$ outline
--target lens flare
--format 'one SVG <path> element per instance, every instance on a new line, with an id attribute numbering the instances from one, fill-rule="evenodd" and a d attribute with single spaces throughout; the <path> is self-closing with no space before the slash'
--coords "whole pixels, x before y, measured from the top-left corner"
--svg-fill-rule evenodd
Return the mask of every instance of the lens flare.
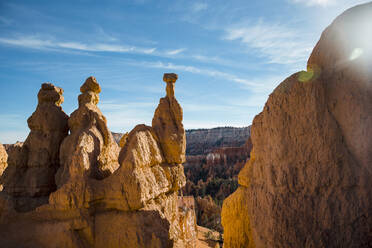
<path id="1" fill-rule="evenodd" d="M 314 71 L 310 69 L 311 70 L 305 71 L 301 71 L 298 76 L 298 80 L 301 82 L 304 82 L 302 83 L 310 81 L 313 77 L 314 75 Z"/>
<path id="2" fill-rule="evenodd" d="M 360 57 L 363 53 L 363 49 L 361 48 L 357 48 L 353 49 L 353 50 L 349 58 L 350 61 L 352 61 Z"/>

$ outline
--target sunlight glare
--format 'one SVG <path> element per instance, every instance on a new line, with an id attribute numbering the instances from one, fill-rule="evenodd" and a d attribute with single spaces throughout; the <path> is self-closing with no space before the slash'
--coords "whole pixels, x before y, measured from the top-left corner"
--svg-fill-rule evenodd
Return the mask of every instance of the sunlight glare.
<path id="1" fill-rule="evenodd" d="M 349 58 L 350 61 L 354 60 L 360 57 L 363 53 L 363 49 L 359 48 L 355 48 L 355 50 L 354 48 Z"/>

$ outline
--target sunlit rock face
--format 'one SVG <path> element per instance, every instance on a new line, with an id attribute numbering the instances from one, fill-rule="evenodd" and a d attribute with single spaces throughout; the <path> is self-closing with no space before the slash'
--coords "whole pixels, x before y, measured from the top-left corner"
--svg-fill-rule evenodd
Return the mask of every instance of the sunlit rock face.
<path id="1" fill-rule="evenodd" d="M 182 109 L 179 104 L 175 98 L 174 93 L 174 86 L 177 79 L 177 75 L 172 73 L 168 73 L 170 74 L 165 74 L 163 79 L 166 84 L 167 82 L 166 91 L 166 97 L 160 99 L 160 102 L 156 110 L 152 121 L 152 125 L 155 132 L 159 140 L 161 147 L 165 152 L 164 157 L 167 163 L 171 164 L 184 163 L 186 159 L 185 155 L 186 147 L 186 136 L 184 128 L 182 122 L 183 114 Z"/>
<path id="2" fill-rule="evenodd" d="M 99 99 L 99 94 L 101 90 L 100 86 L 94 77 L 89 77 L 81 87 L 80 90 L 82 94 L 78 96 L 79 104 L 79 108 L 71 114 L 68 123 L 70 134 L 62 143 L 60 151 L 60 158 L 62 166 L 56 176 L 57 184 L 61 185 L 74 176 L 80 176 L 84 175 L 91 178 L 100 179 L 104 178 L 113 173 L 119 166 L 117 159 L 118 159 L 119 148 L 107 126 L 107 121 L 97 106 Z"/>
<path id="3" fill-rule="evenodd" d="M 121 148 L 117 145 L 107 127 L 106 120 L 97 106 L 100 87 L 95 78 L 89 77 L 80 89 L 82 93 L 79 97 L 79 108 L 72 113 L 68 121 L 70 132 L 63 140 L 59 150 L 60 166 L 55 176 L 57 188 L 47 196 L 47 200 L 35 209 L 27 209 L 21 213 L 12 203 L 15 196 L 7 191 L 0 193 L 0 243 L 6 247 L 115 247 L 193 247 L 195 235 L 189 235 L 195 232 L 195 214 L 180 211 L 178 204 L 178 190 L 186 184 L 182 163 L 185 156 L 184 145 L 186 141 L 182 124 L 182 110 L 174 96 L 174 79 L 173 88 L 167 89 L 167 98 L 171 93 L 173 104 L 165 108 L 161 108 L 160 116 L 169 116 L 159 124 L 155 121 L 153 126 L 138 125 L 127 135 L 121 144 Z M 168 142 L 178 145 L 174 150 L 170 150 Z M 22 146 L 12 149 L 22 151 L 27 142 Z M 159 137 L 162 126 L 165 132 Z M 17 179 L 9 177 L 9 181 Z M 33 179 L 37 180 L 36 174 Z"/>
<path id="4" fill-rule="evenodd" d="M 36 110 L 27 120 L 28 125 L 31 131 L 23 145 L 14 145 L 9 148 L 9 153 L 8 166 L 2 177 L 5 192 L 13 197 L 13 202 L 17 210 L 22 211 L 26 211 L 48 201 L 48 196 L 51 192 L 56 190 L 56 185 L 54 175 L 59 167 L 59 148 L 62 141 L 68 134 L 68 127 L 67 125 L 68 117 L 63 111 L 60 105 L 63 103 L 63 90 L 49 83 L 43 83 L 38 94 L 38 104 Z"/>
<path id="5" fill-rule="evenodd" d="M 4 146 L 0 143 L 0 178 L 7 167 L 7 162 L 8 156 Z M 3 188 L 3 187 L 0 183 L 0 192 Z"/>
<path id="6" fill-rule="evenodd" d="M 221 220 L 225 230 L 225 247 L 372 247 L 372 178 L 372 88 L 371 61 L 372 3 L 350 9 L 336 19 L 323 33 L 308 62 L 308 71 L 294 74 L 281 83 L 270 96 L 262 112 L 253 120 L 252 133 L 253 149 L 250 160 L 239 174 L 239 189 L 224 201 Z"/>

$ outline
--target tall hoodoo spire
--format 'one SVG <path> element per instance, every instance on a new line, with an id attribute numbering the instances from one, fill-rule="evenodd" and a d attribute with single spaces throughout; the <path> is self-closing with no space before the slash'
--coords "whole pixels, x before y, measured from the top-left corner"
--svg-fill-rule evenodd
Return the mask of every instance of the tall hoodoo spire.
<path id="1" fill-rule="evenodd" d="M 166 82 L 167 86 L 166 87 L 166 96 L 169 98 L 174 98 L 175 96 L 175 89 L 174 91 L 175 85 L 176 80 L 177 82 L 178 76 L 178 75 L 174 73 L 165 73 L 163 77 L 163 81 Z"/>

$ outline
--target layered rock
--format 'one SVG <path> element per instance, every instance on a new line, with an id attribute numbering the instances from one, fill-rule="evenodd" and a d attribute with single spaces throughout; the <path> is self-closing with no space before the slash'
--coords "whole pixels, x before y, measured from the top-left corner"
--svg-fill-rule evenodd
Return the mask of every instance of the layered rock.
<path id="1" fill-rule="evenodd" d="M 188 224 L 192 216 L 187 212 L 180 211 L 178 205 L 178 189 L 186 183 L 181 162 L 185 155 L 184 147 L 185 139 L 182 123 L 182 110 L 173 95 L 172 105 L 167 108 L 158 107 L 159 116 L 172 116 L 168 119 L 153 117 L 162 121 L 163 126 L 174 125 L 170 128 L 160 129 L 156 120 L 153 126 L 137 125 L 125 138 L 120 151 L 106 125 L 106 120 L 96 105 L 101 87 L 94 78 L 90 76 L 80 89 L 82 93 L 79 97 L 79 108 L 72 113 L 68 123 L 71 132 L 63 141 L 60 148 L 60 160 L 61 166 L 56 174 L 57 190 L 49 195 L 49 201 L 35 210 L 20 214 L 9 202 L 10 194 L 0 197 L 0 242 L 9 246 L 24 247 L 193 247 L 192 236 L 185 234 L 195 232 L 195 226 Z M 167 140 L 180 142 L 175 150 L 170 150 Z M 163 132 L 161 138 L 156 134 Z"/>
<path id="2" fill-rule="evenodd" d="M 371 36 L 372 3 L 350 9 L 336 19 L 323 33 L 308 62 L 308 71 L 294 74 L 281 83 L 270 96 L 262 112 L 254 119 L 251 133 L 253 148 L 250 160 L 239 174 L 239 189 L 223 202 L 222 221 L 225 231 L 224 239 L 226 247 L 372 247 L 372 184 L 371 177 L 372 153 L 372 111 Z"/>
<path id="3" fill-rule="evenodd" d="M 59 167 L 59 148 L 62 141 L 68 134 L 68 128 L 67 123 L 68 117 L 63 111 L 60 105 L 63 103 L 63 90 L 49 83 L 43 83 L 38 94 L 38 104 L 35 112 L 26 120 L 31 131 L 23 145 L 17 144 L 9 148 L 9 152 L 8 167 L 4 173 L 2 180 L 4 184 L 4 191 L 15 198 L 15 205 L 18 210 L 25 210 L 35 207 L 45 201 L 50 193 L 56 189 L 56 185 L 54 175 Z"/>

